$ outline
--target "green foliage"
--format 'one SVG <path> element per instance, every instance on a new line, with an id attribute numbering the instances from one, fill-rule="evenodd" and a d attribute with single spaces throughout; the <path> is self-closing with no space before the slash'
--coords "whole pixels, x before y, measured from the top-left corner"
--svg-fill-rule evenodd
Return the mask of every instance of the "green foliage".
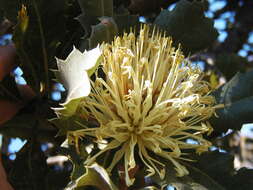
<path id="1" fill-rule="evenodd" d="M 16 22 L 17 17 L 17 13 L 21 6 L 21 4 L 22 2 L 14 0 L 13 1 L 9 1 L 1 0 L 0 2 L 1 12 L 3 12 L 3 15 L 9 19 L 14 22 L 15 20 Z"/>
<path id="2" fill-rule="evenodd" d="M 238 71 L 242 71 L 243 73 L 246 63 L 247 65 L 247 61 L 246 58 L 244 58 L 235 54 L 236 53 L 221 53 L 223 54 L 219 54 L 217 57 L 216 63 L 220 70 L 226 77 L 228 80 L 232 78 Z"/>
<path id="3" fill-rule="evenodd" d="M 217 32 L 214 28 L 212 19 L 205 17 L 205 13 L 208 5 L 206 0 L 184 0 L 167 2 L 163 1 L 126 1 L 121 6 L 115 5 L 120 1 L 112 0 L 53 0 L 49 1 L 41 0 L 0 0 L 1 13 L 15 24 L 13 35 L 13 40 L 17 49 L 18 58 L 17 63 L 23 70 L 25 79 L 34 92 L 33 100 L 25 101 L 11 76 L 5 77 L 0 83 L 0 99 L 21 102 L 23 107 L 12 119 L 1 125 L 0 132 L 6 136 L 17 137 L 29 140 L 19 153 L 8 176 L 15 189 L 62 189 L 71 180 L 65 190 L 100 189 L 113 190 L 122 185 L 120 173 L 117 167 L 110 176 L 104 169 L 112 159 L 111 157 L 98 157 L 98 163 L 88 167 L 83 164 L 89 155 L 86 151 L 87 146 L 93 142 L 89 137 L 81 137 L 73 140 L 70 133 L 89 127 L 93 128 L 95 124 L 90 121 L 85 121 L 82 116 L 82 111 L 79 105 L 84 95 L 78 92 L 89 94 L 89 78 L 99 66 L 100 60 L 98 55 L 91 54 L 79 65 L 73 66 L 77 60 L 73 62 L 57 59 L 61 69 L 56 71 L 57 62 L 54 57 L 64 58 L 71 50 L 74 44 L 79 50 L 91 49 L 104 42 L 111 42 L 115 36 L 121 35 L 125 32 L 132 30 L 138 31 L 139 24 L 139 16 L 131 13 L 145 14 L 150 25 L 163 29 L 167 35 L 172 37 L 175 46 L 181 45 L 185 55 L 198 53 L 210 47 L 217 38 Z M 253 189 L 251 179 L 253 175 L 252 170 L 242 169 L 236 172 L 233 167 L 233 157 L 227 153 L 221 153 L 214 151 L 200 156 L 190 153 L 194 162 L 185 164 L 190 173 L 187 177 L 176 177 L 176 173 L 170 163 L 166 163 L 167 174 L 163 180 L 156 176 L 151 177 L 152 184 L 142 184 L 144 173 L 141 165 L 136 175 L 135 189 L 156 189 L 168 184 L 175 186 L 179 190 L 183 189 L 194 190 Z M 224 108 L 216 111 L 218 117 L 214 117 L 210 120 L 216 134 L 220 134 L 230 129 L 239 130 L 244 123 L 253 122 L 253 84 L 253 71 L 245 72 L 245 66 L 249 62 L 234 52 L 229 52 L 225 51 L 217 55 L 215 64 L 226 77 L 231 80 L 213 92 L 218 104 L 224 104 Z M 46 162 L 46 158 L 40 147 L 43 142 L 52 142 L 59 153 L 68 156 L 72 163 L 73 167 L 72 173 L 67 172 L 62 175 L 50 169 Z M 54 70 L 58 81 L 68 90 L 65 103 L 61 104 L 63 107 L 55 109 L 60 119 L 54 114 L 51 108 L 57 107 L 58 103 L 53 102 L 49 97 L 52 90 L 54 76 L 52 70 Z M 176 6 L 171 12 L 165 9 L 160 12 L 160 8 L 173 2 L 177 2 Z M 63 139 L 59 142 L 56 136 L 67 136 L 67 139 L 60 148 Z M 83 65 L 92 65 L 90 68 L 82 71 Z M 99 151 L 99 147 L 94 147 L 95 153 Z M 76 144 L 70 141 L 76 141 Z M 142 9 L 143 2 L 145 5 Z"/>
<path id="4" fill-rule="evenodd" d="M 19 190 L 30 189 L 45 190 L 45 189 L 49 190 L 58 189 L 59 187 L 63 188 L 66 184 L 68 177 L 68 173 L 61 174 L 50 169 L 46 162 L 46 158 L 43 152 L 41 151 L 39 142 L 28 141 L 24 146 L 17 155 L 17 159 L 13 162 L 9 172 L 9 179 L 11 184 L 12 184 L 14 189 Z M 53 176 L 55 181 L 50 180 Z M 57 181 L 61 181 L 60 185 Z"/>
<path id="5" fill-rule="evenodd" d="M 96 45 L 102 42 L 111 42 L 112 39 L 118 34 L 118 30 L 117 25 L 113 19 L 112 17 L 99 17 L 100 23 L 94 26 L 92 26 L 92 31 L 91 35 L 89 39 L 89 47 L 92 48 L 96 47 Z"/>
<path id="6" fill-rule="evenodd" d="M 57 135 L 62 136 L 60 135 L 65 135 L 68 133 L 66 132 L 78 130 L 83 128 L 80 124 L 86 125 L 85 120 L 84 122 L 82 118 L 75 115 L 71 116 L 66 118 L 61 116 L 60 120 L 59 118 L 57 118 L 51 119 L 50 122 L 51 122 L 56 126 L 57 126 L 59 131 L 58 131 Z"/>
<path id="7" fill-rule="evenodd" d="M 191 54 L 195 53 L 208 47 L 209 47 L 212 42 L 216 39 L 218 35 L 217 31 L 213 28 L 213 21 L 205 16 L 204 13 L 207 7 L 207 3 L 205 0 L 197 1 L 198 0 L 190 1 L 186 0 L 182 0 L 177 3 L 176 7 L 172 11 L 164 10 L 159 14 L 154 23 L 167 32 L 169 36 L 171 36 L 176 47 L 180 43 L 186 55 L 190 53 Z"/>
<path id="8" fill-rule="evenodd" d="M 93 165 L 86 168 L 86 173 L 77 179 L 76 184 L 73 188 L 73 185 L 71 188 L 67 188 L 67 190 L 81 190 L 87 187 L 95 187 L 99 189 L 110 190 L 116 190 L 118 189 L 111 181 L 109 176 L 103 167 L 100 166 L 96 164 L 93 164 Z"/>
<path id="9" fill-rule="evenodd" d="M 78 0 L 80 6 L 83 13 L 88 16 L 98 17 L 107 16 L 112 16 L 113 14 L 113 1 L 111 0 L 92 0 L 94 1 L 88 0 Z"/>
<path id="10" fill-rule="evenodd" d="M 21 109 L 19 113 L 17 114 L 10 120 L 1 125 L 0 132 L 5 135 L 11 137 L 18 137 L 24 139 L 29 139 L 32 137 L 36 137 L 38 141 L 43 142 L 55 142 L 56 140 L 54 137 L 57 131 L 52 126 L 50 122 L 49 124 L 48 118 L 52 117 L 53 116 L 53 112 L 45 101 L 34 100 L 30 102 L 29 103 L 29 104 Z"/>
<path id="11" fill-rule="evenodd" d="M 138 16 L 134 15 L 130 15 L 126 9 L 122 9 L 125 10 L 119 14 L 114 14 L 112 0 L 107 1 L 103 0 L 91 1 L 93 0 L 78 0 L 80 5 L 83 13 L 78 17 L 78 21 L 80 22 L 87 34 L 91 29 L 90 36 L 88 39 L 88 49 L 93 48 L 97 46 L 97 44 L 101 44 L 103 42 L 111 42 L 116 35 L 122 34 L 127 31 L 132 27 L 133 28 L 138 25 Z"/>
<path id="12" fill-rule="evenodd" d="M 152 178 L 155 182 L 161 186 L 170 185 L 174 186 L 176 189 L 181 190 L 187 189 L 188 190 L 207 190 L 205 189 L 212 190 L 224 190 L 224 188 L 210 177 L 204 172 L 197 167 L 192 164 L 185 163 L 182 163 L 186 166 L 190 173 L 188 176 L 180 177 L 176 177 L 176 172 L 173 168 L 173 166 L 169 163 L 166 164 L 166 171 L 167 169 L 166 175 L 164 180 L 159 180 L 161 179 L 157 176 Z M 201 158 L 201 161 L 205 161 L 204 159 L 202 160 Z"/>
<path id="13" fill-rule="evenodd" d="M 13 168 L 11 172 L 10 179 L 12 183 L 14 183 L 14 188 L 17 189 L 28 189 L 32 188 L 32 189 L 37 186 L 40 190 L 45 188 L 44 183 L 40 180 L 45 178 L 41 177 L 46 174 L 45 172 L 46 164 L 45 159 L 46 159 L 42 152 L 35 152 L 35 149 L 38 148 L 38 144 L 34 146 L 27 144 L 19 153 L 19 157 L 15 160 Z M 37 154 L 36 157 L 38 157 L 38 160 L 34 163 L 35 155 L 33 154 Z M 18 183 L 13 182 L 18 181 Z M 28 148 L 30 145 L 30 149 Z M 38 185 L 41 184 L 41 186 Z M 28 182 L 30 181 L 31 183 Z"/>
<path id="14" fill-rule="evenodd" d="M 253 187 L 253 185 L 252 180 L 249 180 L 253 177 L 253 173 L 252 169 L 241 168 L 238 172 L 237 172 L 229 182 L 228 189 L 245 190 L 252 189 Z"/>
<path id="15" fill-rule="evenodd" d="M 48 94 L 50 80 L 49 77 L 49 68 L 53 68 L 54 58 L 58 44 L 65 36 L 65 32 L 66 30 L 65 26 L 64 11 L 66 8 L 66 0 L 64 3 L 60 0 L 53 0 L 49 5 L 47 2 L 39 0 L 40 1 L 31 0 L 24 2 L 28 13 L 22 9 L 18 18 L 18 23 L 15 29 L 13 39 L 16 46 L 20 61 L 20 65 L 24 72 L 24 75 L 27 79 L 29 85 L 38 93 L 40 89 L 40 82 L 44 87 L 43 92 Z M 21 29 L 24 22 L 27 22 L 27 28 Z M 20 6 L 20 1 L 16 3 Z M 26 14 L 30 16 L 21 16 Z M 26 18 L 29 18 L 28 22 Z M 33 35 L 34 33 L 39 35 Z"/>
<path id="16" fill-rule="evenodd" d="M 76 147 L 72 145 L 69 145 L 68 140 L 65 140 L 61 146 L 62 146 L 59 150 L 58 152 L 63 155 L 69 156 L 68 157 L 71 161 L 73 165 L 73 167 L 70 178 L 74 182 L 85 173 L 86 170 L 83 164 L 88 155 L 84 150 L 78 154 L 76 151 Z M 69 185 L 72 186 L 72 184 Z"/>
<path id="17" fill-rule="evenodd" d="M 233 163 L 234 157 L 231 155 L 227 153 L 222 153 L 217 150 L 216 151 L 208 152 L 194 158 L 198 161 L 197 162 L 193 163 L 194 167 L 195 167 L 209 175 L 209 176 L 226 189 L 228 189 L 228 184 L 229 186 L 232 176 L 233 178 L 234 172 Z M 223 176 L 222 178 L 219 176 Z"/>
<path id="18" fill-rule="evenodd" d="M 249 123 L 253 122 L 252 116 L 253 112 L 252 107 L 253 100 L 252 93 L 253 87 L 252 83 L 253 79 L 253 71 L 244 73 L 238 72 L 232 79 L 213 93 L 218 103 L 224 104 L 225 107 L 222 109 L 218 109 L 217 112 L 218 117 L 214 117 L 211 121 L 214 127 L 217 132 L 225 132 L 229 129 L 235 129 L 240 130 L 240 129 L 244 123 Z"/>

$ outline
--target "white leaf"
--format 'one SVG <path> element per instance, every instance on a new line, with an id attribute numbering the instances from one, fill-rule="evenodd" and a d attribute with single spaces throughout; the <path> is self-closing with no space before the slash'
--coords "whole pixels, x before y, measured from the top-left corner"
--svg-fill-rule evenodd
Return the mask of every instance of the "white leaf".
<path id="1" fill-rule="evenodd" d="M 66 102 L 62 104 L 64 106 L 70 102 L 72 100 L 78 99 L 89 95 L 91 89 L 89 75 L 94 74 L 89 72 L 91 71 L 93 72 L 95 71 L 94 67 L 98 66 L 97 62 L 98 62 L 101 55 L 101 51 L 98 45 L 97 47 L 89 51 L 85 51 L 84 54 L 74 47 L 72 51 L 65 60 L 60 59 L 56 58 L 58 69 L 59 76 L 61 81 L 63 85 L 68 91 Z M 65 108 L 57 108 L 54 110 L 59 111 Z M 71 112 L 73 112 L 74 109 L 73 108 Z"/>

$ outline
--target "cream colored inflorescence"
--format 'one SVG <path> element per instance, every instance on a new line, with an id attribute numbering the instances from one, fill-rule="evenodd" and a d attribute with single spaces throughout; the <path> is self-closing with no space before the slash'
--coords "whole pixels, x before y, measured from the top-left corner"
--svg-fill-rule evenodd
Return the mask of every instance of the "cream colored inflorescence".
<path id="1" fill-rule="evenodd" d="M 106 152 L 113 149 L 117 150 L 113 157 L 111 164 L 106 170 L 110 172 L 122 158 L 124 162 L 125 176 L 125 180 L 128 186 L 134 184 L 134 179 L 129 177 L 129 170 L 136 167 L 136 157 L 138 157 L 146 167 L 149 176 L 158 173 L 162 179 L 165 174 L 165 164 L 158 160 L 159 156 L 173 163 L 179 177 L 188 174 L 187 169 L 177 161 L 180 159 L 187 160 L 184 156 L 183 149 L 195 149 L 198 154 L 207 150 L 211 143 L 202 137 L 204 133 L 209 133 L 213 130 L 210 125 L 203 121 L 214 115 L 215 105 L 215 99 L 210 95 L 209 84 L 202 80 L 202 71 L 197 67 L 192 65 L 185 59 L 180 50 L 172 47 L 172 40 L 161 33 L 154 30 L 150 31 L 149 26 L 143 25 L 137 38 L 133 32 L 116 38 L 111 44 L 104 44 L 102 47 L 102 67 L 106 77 L 105 79 L 97 77 L 92 84 L 92 90 L 89 96 L 84 98 L 82 104 L 82 108 L 88 113 L 85 117 L 94 119 L 99 123 L 99 127 L 93 128 L 87 128 L 77 132 L 83 136 L 92 136 L 96 138 L 96 143 L 108 142 L 99 152 L 86 160 L 85 164 L 89 165 L 95 162 L 96 158 Z M 188 139 L 194 140 L 196 143 L 189 143 Z M 159 155 L 154 157 L 154 154 Z"/>

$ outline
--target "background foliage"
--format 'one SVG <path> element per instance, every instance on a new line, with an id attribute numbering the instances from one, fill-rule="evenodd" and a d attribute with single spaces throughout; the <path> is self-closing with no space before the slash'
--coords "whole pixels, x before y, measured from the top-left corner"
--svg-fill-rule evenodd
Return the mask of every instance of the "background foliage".
<path id="1" fill-rule="evenodd" d="M 9 55 L 8 59 L 0 60 L 0 133 L 4 134 L 2 149 L 4 165 L 8 174 L 8 179 L 15 190 L 40 189 L 94 189 L 114 189 L 113 185 L 106 179 L 106 175 L 102 176 L 100 166 L 87 169 L 83 167 L 82 163 L 88 155 L 83 151 L 78 155 L 74 146 L 60 146 L 64 141 L 66 132 L 79 128 L 72 123 L 73 119 L 82 121 L 78 118 L 72 118 L 61 121 L 48 122 L 56 117 L 52 109 L 65 100 L 66 92 L 61 92 L 62 98 L 54 99 L 55 93 L 60 93 L 61 88 L 55 81 L 53 71 L 56 67 L 55 56 L 64 59 L 69 53 L 74 45 L 82 50 L 94 48 L 98 43 L 111 41 L 116 35 L 120 35 L 132 28 L 138 29 L 141 21 L 164 30 L 168 36 L 172 36 L 175 46 L 181 45 L 184 52 L 193 63 L 201 64 L 206 74 L 205 79 L 211 82 L 217 102 L 225 105 L 224 109 L 217 111 L 218 116 L 210 119 L 214 130 L 209 140 L 213 142 L 215 151 L 210 151 L 200 156 L 192 155 L 198 162 L 190 163 L 185 163 L 190 172 L 189 176 L 178 178 L 174 176 L 170 165 L 166 166 L 171 173 L 162 181 L 155 177 L 144 188 L 141 177 L 132 189 L 150 189 L 160 188 L 165 184 L 169 184 L 177 189 L 236 189 L 253 189 L 252 178 L 252 170 L 244 168 L 237 171 L 234 167 L 234 149 L 229 145 L 232 135 L 226 133 L 229 129 L 233 130 L 233 134 L 241 128 L 244 123 L 253 123 L 253 72 L 251 71 L 253 59 L 253 42 L 252 38 L 253 26 L 253 1 L 245 0 L 122 0 L 14 0 L 10 1 L 0 0 L 0 35 L 12 34 L 16 49 L 10 46 L 5 47 L 3 55 Z M 27 141 L 20 151 L 16 153 L 16 160 L 10 160 L 8 156 L 8 145 L 12 137 L 18 137 Z M 72 162 L 50 162 L 46 160 L 60 154 L 68 155 Z M 17 66 L 22 69 L 24 78 L 26 82 L 21 84 L 16 82 L 20 76 L 12 72 Z M 223 23 L 223 28 L 214 28 L 214 21 Z M 112 176 L 124 190 L 120 177 Z M 214 9 L 215 3 L 222 3 L 223 7 Z M 85 142 L 80 142 L 80 146 L 84 146 Z"/>

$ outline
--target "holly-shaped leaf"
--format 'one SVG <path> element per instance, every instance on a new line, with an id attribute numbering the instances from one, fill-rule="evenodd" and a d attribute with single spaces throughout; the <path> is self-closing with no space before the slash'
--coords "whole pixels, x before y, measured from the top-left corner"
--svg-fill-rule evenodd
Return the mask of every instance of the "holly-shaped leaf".
<path id="1" fill-rule="evenodd" d="M 84 175 L 77 179 L 76 183 L 76 187 L 72 190 L 80 190 L 88 186 L 96 187 L 97 189 L 102 190 L 115 190 L 119 189 L 112 183 L 108 174 L 104 168 L 95 163 L 94 164 L 90 166 L 86 166 L 86 172 Z"/>
<path id="2" fill-rule="evenodd" d="M 98 22 L 99 20 L 97 19 L 104 16 L 109 17 L 111 17 L 113 14 L 113 1 L 111 0 L 78 0 L 78 2 L 82 11 L 82 14 L 77 17 L 77 19 L 80 23 L 85 31 L 85 35 L 83 36 L 87 36 L 91 31 L 91 27 L 92 25 L 96 25 Z M 93 47 L 96 47 L 97 43 L 96 45 Z"/>
<path id="3" fill-rule="evenodd" d="M 59 82 L 61 82 L 68 91 L 67 97 L 66 101 L 62 104 L 63 108 L 55 108 L 56 113 L 60 115 L 67 116 L 74 114 L 79 103 L 82 97 L 88 96 L 90 92 L 91 88 L 89 78 L 93 73 L 98 66 L 100 61 L 101 51 L 99 46 L 89 51 L 81 52 L 74 47 L 72 51 L 65 60 L 60 59 L 56 58 L 57 62 L 58 70 L 55 75 L 59 77 Z"/>
<path id="4" fill-rule="evenodd" d="M 218 34 L 216 30 L 213 26 L 213 21 L 205 16 L 204 13 L 207 7 L 207 1 L 205 0 L 197 1 L 199 0 L 188 1 L 190 0 L 180 0 L 172 11 L 163 10 L 156 19 L 154 23 L 155 24 L 166 31 L 168 35 L 172 37 L 173 41 L 176 46 L 180 43 L 182 47 L 185 54 L 191 53 L 192 54 L 196 52 L 204 49 L 208 47 L 217 38 Z"/>
<path id="5" fill-rule="evenodd" d="M 92 26 L 92 30 L 90 38 L 88 39 L 89 43 L 89 47 L 92 48 L 96 47 L 99 44 L 103 42 L 111 42 L 118 33 L 118 29 L 117 25 L 112 17 L 102 17 L 98 19 L 101 21 L 99 24 Z"/>
<path id="6" fill-rule="evenodd" d="M 78 0 L 79 4 L 83 13 L 76 18 L 80 23 L 85 31 L 84 39 L 88 36 L 88 47 L 93 48 L 100 44 L 104 42 L 111 42 L 114 38 L 114 37 L 118 35 L 122 35 L 124 32 L 128 32 L 131 28 L 133 28 L 139 24 L 138 15 L 130 15 L 127 9 L 123 8 L 116 10 L 117 14 L 113 13 L 113 4 L 111 0 L 107 1 L 103 0 L 94 0 L 96 1 L 88 0 Z M 87 41 L 84 41 L 84 46 L 87 46 Z"/>

